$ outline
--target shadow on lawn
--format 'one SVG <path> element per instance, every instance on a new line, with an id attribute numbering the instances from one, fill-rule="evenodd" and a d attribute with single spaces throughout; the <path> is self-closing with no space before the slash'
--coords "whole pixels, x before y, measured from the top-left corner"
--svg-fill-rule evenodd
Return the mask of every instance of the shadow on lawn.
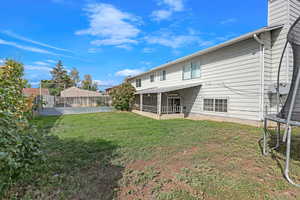
<path id="1" fill-rule="evenodd" d="M 72 138 L 62 139 L 56 136 L 48 135 L 46 143 L 46 154 L 47 160 L 43 166 L 39 166 L 34 175 L 27 183 L 23 189 L 23 196 L 33 199 L 97 199 L 110 200 L 115 197 L 118 186 L 118 181 L 122 178 L 123 166 L 113 165 L 112 160 L 117 158 L 118 156 L 117 152 L 118 146 L 109 141 L 100 139 L 88 140 L 84 138 Z M 48 118 L 40 118 L 41 121 L 37 120 L 38 123 L 42 122 L 40 127 L 44 127 L 44 130 L 49 133 L 51 129 L 55 129 L 56 124 L 60 122 L 60 117 L 50 117 Z"/>

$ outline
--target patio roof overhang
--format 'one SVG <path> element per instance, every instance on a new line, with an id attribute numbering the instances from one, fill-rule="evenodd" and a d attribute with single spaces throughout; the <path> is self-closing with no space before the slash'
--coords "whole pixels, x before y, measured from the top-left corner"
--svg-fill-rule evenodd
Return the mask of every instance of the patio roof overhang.
<path id="1" fill-rule="evenodd" d="M 184 89 L 200 86 L 203 84 L 201 83 L 192 83 L 190 84 L 180 85 L 174 86 L 162 87 L 158 87 L 152 88 L 141 90 L 136 92 L 136 94 L 148 94 L 161 93 L 175 91 L 179 90 Z"/>

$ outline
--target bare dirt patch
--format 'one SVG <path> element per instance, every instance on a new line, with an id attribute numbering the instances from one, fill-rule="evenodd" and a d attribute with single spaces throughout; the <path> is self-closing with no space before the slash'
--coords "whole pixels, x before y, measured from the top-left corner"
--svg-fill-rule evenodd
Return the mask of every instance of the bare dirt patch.
<path id="1" fill-rule="evenodd" d="M 199 147 L 196 146 L 177 153 L 171 156 L 166 160 L 154 159 L 149 161 L 139 160 L 132 163 L 127 166 L 125 170 L 129 173 L 127 176 L 128 180 L 121 186 L 118 195 L 118 199 L 126 199 L 130 200 L 137 199 L 154 199 L 158 193 L 174 191 L 175 190 L 182 190 L 186 191 L 191 194 L 197 196 L 203 194 L 193 189 L 187 184 L 177 179 L 176 175 L 182 171 L 180 170 L 190 167 L 191 163 L 187 160 L 192 156 L 199 151 Z M 129 175 L 137 172 L 139 177 Z M 137 180 L 142 176 L 146 178 L 142 181 Z"/>

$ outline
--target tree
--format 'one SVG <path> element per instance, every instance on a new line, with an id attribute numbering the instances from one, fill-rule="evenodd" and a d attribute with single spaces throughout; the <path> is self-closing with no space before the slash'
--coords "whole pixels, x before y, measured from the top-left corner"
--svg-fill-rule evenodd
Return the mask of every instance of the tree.
<path id="1" fill-rule="evenodd" d="M 50 92 L 53 95 L 60 95 L 60 92 L 66 88 L 72 87 L 73 85 L 73 83 L 71 77 L 68 75 L 67 70 L 65 70 L 61 61 L 59 60 L 55 67 L 54 67 L 50 73 L 51 73 L 52 77 L 52 86 Z"/>
<path id="2" fill-rule="evenodd" d="M 23 65 L 13 60 L 6 60 L 5 66 L 0 68 L 0 144 L 0 198 L 6 189 L 19 179 L 20 175 L 27 173 L 31 170 L 33 165 L 40 161 L 42 157 L 41 144 L 42 134 L 38 133 L 37 129 L 33 127 L 28 119 L 29 114 L 31 114 L 31 107 L 29 106 L 32 102 L 30 98 L 26 98 L 22 93 L 22 89 L 26 86 L 26 81 L 22 78 L 24 70 Z"/>
<path id="3" fill-rule="evenodd" d="M 90 90 L 93 91 L 97 91 L 98 89 L 98 84 L 95 82 L 94 81 Z"/>
<path id="4" fill-rule="evenodd" d="M 80 81 L 79 73 L 77 69 L 75 68 L 73 68 L 70 73 L 71 78 L 73 82 L 73 86 L 76 86 L 74 87 L 78 86 L 78 84 Z"/>
<path id="5" fill-rule="evenodd" d="M 19 117 L 23 116 L 22 114 L 26 108 L 25 101 L 26 103 L 26 99 L 23 97 L 22 90 L 25 87 L 26 81 L 22 78 L 24 74 L 24 69 L 23 64 L 17 62 L 13 60 L 6 60 L 5 65 L 1 70 L 0 75 L 0 111 L 3 112 L 10 112 L 14 115 Z"/>
<path id="6" fill-rule="evenodd" d="M 135 89 L 128 81 L 125 82 L 117 87 L 113 88 L 110 94 L 112 97 L 112 105 L 118 110 L 124 110 L 129 111 L 132 107 L 135 97 Z"/>
<path id="7" fill-rule="evenodd" d="M 82 82 L 82 89 L 91 90 L 92 88 L 93 83 L 91 75 L 87 74 L 88 75 L 84 75 L 84 80 Z"/>
<path id="8" fill-rule="evenodd" d="M 29 80 L 24 80 L 25 82 L 25 88 L 31 88 L 32 87 L 31 84 L 27 81 Z"/>

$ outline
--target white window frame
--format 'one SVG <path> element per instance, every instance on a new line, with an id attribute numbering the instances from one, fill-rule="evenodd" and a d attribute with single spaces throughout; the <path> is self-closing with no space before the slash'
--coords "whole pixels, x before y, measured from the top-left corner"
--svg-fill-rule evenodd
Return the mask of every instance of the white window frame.
<path id="1" fill-rule="evenodd" d="M 167 74 L 166 70 L 162 70 L 160 73 L 160 81 L 165 81 L 166 80 L 166 76 Z"/>
<path id="2" fill-rule="evenodd" d="M 182 80 L 189 80 L 193 79 L 200 78 L 202 73 L 201 74 L 201 70 L 202 70 L 200 61 L 193 61 L 186 63 L 182 68 Z M 194 76 L 193 75 L 193 69 L 199 69 L 198 75 Z M 188 74 L 186 77 L 186 73 Z M 197 68 L 194 68 L 195 67 Z"/>
<path id="3" fill-rule="evenodd" d="M 214 109 L 215 111 L 213 112 L 222 113 L 227 113 L 228 111 L 228 99 L 226 98 L 215 98 L 214 101 Z M 225 101 L 226 99 L 226 111 L 223 111 L 224 110 L 224 106 L 223 108 L 224 104 L 225 103 L 219 104 L 222 105 L 221 109 L 222 111 L 217 111 L 216 110 L 216 106 L 217 108 L 216 103 L 217 100 L 220 100 Z"/>
<path id="4" fill-rule="evenodd" d="M 136 88 L 138 88 L 142 87 L 142 79 L 140 78 L 138 79 L 136 79 Z"/>
<path id="5" fill-rule="evenodd" d="M 228 113 L 229 111 L 229 98 L 227 97 L 204 97 L 203 100 L 203 111 L 205 112 L 220 113 Z M 216 100 L 226 100 L 226 111 L 216 111 Z M 205 107 L 205 100 L 208 100 L 206 99 L 213 100 L 213 109 L 211 110 L 206 110 Z"/>
<path id="6" fill-rule="evenodd" d="M 150 77 L 150 82 L 155 82 L 155 74 L 153 73 L 154 74 L 150 74 L 149 79 Z M 153 81 L 152 79 L 153 76 Z"/>
<path id="7" fill-rule="evenodd" d="M 182 78 L 183 80 L 187 80 L 191 79 L 191 66 L 187 64 L 183 66 L 182 71 Z M 186 75 L 187 72 L 187 77 Z"/>
<path id="8" fill-rule="evenodd" d="M 214 112 L 214 101 L 215 103 L 214 98 L 204 98 L 203 101 L 203 111 L 210 112 Z M 205 105 L 205 100 L 212 100 L 212 105 L 211 107 L 210 105 L 211 109 L 207 109 L 205 108 L 206 104 Z"/>

